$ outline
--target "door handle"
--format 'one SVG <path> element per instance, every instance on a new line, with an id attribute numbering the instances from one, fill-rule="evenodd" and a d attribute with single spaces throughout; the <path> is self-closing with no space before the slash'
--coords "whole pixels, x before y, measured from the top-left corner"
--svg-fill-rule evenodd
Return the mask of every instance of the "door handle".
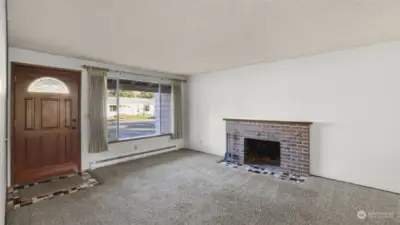
<path id="1" fill-rule="evenodd" d="M 71 128 L 74 129 L 78 128 L 77 127 L 76 125 L 77 119 L 75 118 L 73 119 L 72 120 L 72 124 Z"/>

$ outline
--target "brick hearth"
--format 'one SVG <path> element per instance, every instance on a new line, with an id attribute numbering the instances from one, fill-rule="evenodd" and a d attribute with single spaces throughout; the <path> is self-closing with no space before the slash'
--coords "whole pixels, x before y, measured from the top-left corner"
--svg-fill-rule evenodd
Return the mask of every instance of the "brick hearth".
<path id="1" fill-rule="evenodd" d="M 280 142 L 281 150 L 280 157 L 281 163 L 280 168 L 282 171 L 291 173 L 296 175 L 309 176 L 310 147 L 309 136 L 311 122 L 281 121 L 253 120 L 224 119 L 226 122 L 227 144 L 227 160 L 237 163 L 243 164 L 244 160 L 244 139 L 249 138 L 272 141 L 276 141 Z"/>

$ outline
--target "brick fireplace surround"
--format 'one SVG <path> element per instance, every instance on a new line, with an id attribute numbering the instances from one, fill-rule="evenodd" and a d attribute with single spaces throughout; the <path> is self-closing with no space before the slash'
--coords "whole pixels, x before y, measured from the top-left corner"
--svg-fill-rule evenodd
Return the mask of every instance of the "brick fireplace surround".
<path id="1" fill-rule="evenodd" d="M 279 169 L 294 175 L 309 176 L 310 146 L 309 138 L 311 122 L 281 121 L 255 120 L 231 119 L 224 119 L 226 122 L 227 146 L 227 161 L 234 162 L 240 164 L 244 164 L 244 139 L 249 138 L 263 140 L 280 142 L 280 157 L 281 163 Z"/>

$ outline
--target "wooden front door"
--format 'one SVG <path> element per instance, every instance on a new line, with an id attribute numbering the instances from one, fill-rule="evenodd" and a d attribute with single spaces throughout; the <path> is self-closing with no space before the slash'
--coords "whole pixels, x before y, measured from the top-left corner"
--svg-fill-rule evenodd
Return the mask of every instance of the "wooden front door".
<path id="1" fill-rule="evenodd" d="M 15 184 L 20 184 L 39 180 L 53 176 L 74 172 L 78 172 L 80 168 L 80 131 L 79 114 L 80 72 L 57 69 L 32 66 L 27 65 L 13 64 L 13 110 L 14 122 L 12 127 L 13 133 L 13 141 L 12 145 L 13 153 L 13 180 Z"/>

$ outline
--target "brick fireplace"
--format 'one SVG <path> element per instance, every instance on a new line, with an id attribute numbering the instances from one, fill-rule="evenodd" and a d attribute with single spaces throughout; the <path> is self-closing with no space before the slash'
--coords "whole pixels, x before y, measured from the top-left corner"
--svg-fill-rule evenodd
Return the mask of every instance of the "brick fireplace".
<path id="1" fill-rule="evenodd" d="M 224 119 L 226 122 L 227 149 L 226 160 L 240 164 L 263 164 L 273 166 L 284 172 L 288 172 L 295 175 L 309 176 L 310 146 L 309 138 L 311 122 L 289 121 L 250 120 L 236 119 Z"/>

